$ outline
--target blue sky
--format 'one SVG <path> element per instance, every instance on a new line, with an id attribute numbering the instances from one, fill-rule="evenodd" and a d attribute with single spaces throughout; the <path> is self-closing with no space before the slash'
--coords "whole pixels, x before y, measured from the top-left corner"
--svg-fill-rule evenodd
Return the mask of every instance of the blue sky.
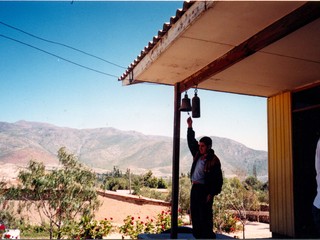
<path id="1" fill-rule="evenodd" d="M 148 2 L 144 1 L 86 2 L 80 1 L 24 2 L 0 1 L 0 122 L 15 122 L 21 120 L 51 123 L 58 126 L 82 129 L 87 128 L 112 127 L 122 130 L 132 130 L 146 134 L 169 136 L 173 136 L 173 87 L 148 84 L 140 84 L 125 87 L 116 79 L 124 72 L 126 67 L 139 55 L 141 51 L 171 17 L 175 15 L 177 9 L 183 7 L 183 1 L 176 2 L 168 1 Z M 253 149 L 267 150 L 267 132 L 266 99 L 264 98 L 199 90 L 198 95 L 201 100 L 201 118 L 193 120 L 197 137 L 204 135 L 224 137 L 238 141 Z M 41 38 L 71 46 L 125 68 L 119 67 L 59 45 L 46 42 L 16 30 L 16 28 Z M 181 113 L 181 137 L 185 137 L 187 113 Z M 188 94 L 191 99 L 193 91 L 189 89 Z M 87 69 L 90 68 L 103 73 Z"/>

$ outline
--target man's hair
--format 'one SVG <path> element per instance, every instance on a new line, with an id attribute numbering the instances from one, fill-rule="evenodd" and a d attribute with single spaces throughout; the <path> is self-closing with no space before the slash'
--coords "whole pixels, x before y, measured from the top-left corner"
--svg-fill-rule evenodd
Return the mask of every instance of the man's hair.
<path id="1" fill-rule="evenodd" d="M 210 137 L 204 136 L 206 137 L 202 137 L 200 140 L 200 142 L 204 143 L 207 147 L 211 148 L 212 146 L 212 139 Z"/>

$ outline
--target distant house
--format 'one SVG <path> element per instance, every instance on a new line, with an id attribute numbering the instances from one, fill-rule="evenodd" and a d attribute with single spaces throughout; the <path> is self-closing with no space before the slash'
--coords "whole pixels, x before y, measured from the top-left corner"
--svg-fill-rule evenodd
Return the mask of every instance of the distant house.
<path id="1" fill-rule="evenodd" d="M 141 53 L 128 68 L 119 79 L 125 85 L 149 82 L 174 86 L 175 106 L 174 122 L 173 173 L 173 188 L 174 196 L 172 204 L 173 224 L 171 235 L 174 239 L 177 230 L 175 222 L 177 206 L 179 153 L 180 117 L 179 107 L 182 92 L 195 87 L 208 90 L 242 94 L 267 98 L 268 118 L 268 152 L 270 199 L 270 227 L 273 237 L 288 237 L 301 238 L 312 237 L 312 218 L 310 210 L 316 192 L 314 162 L 314 153 L 320 127 L 320 2 L 285 1 L 197 1 L 195 2 L 184 2 L 182 9 L 177 11 L 175 16 L 170 19 Z"/>

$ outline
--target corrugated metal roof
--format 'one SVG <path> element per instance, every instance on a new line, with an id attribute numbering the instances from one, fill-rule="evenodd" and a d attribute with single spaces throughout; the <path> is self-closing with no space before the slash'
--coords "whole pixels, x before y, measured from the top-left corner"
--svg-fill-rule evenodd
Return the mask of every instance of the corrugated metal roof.
<path id="1" fill-rule="evenodd" d="M 158 30 L 158 35 L 154 36 L 152 40 L 148 44 L 141 52 L 134 61 L 130 64 L 125 72 L 120 76 L 118 80 L 120 81 L 125 79 L 136 65 L 144 58 L 163 37 L 169 30 L 183 15 L 195 2 L 196 1 L 184 1 L 182 9 L 177 9 L 176 14 L 176 15 L 170 18 L 170 22 L 168 23 L 164 23 L 163 26 L 162 30 Z"/>

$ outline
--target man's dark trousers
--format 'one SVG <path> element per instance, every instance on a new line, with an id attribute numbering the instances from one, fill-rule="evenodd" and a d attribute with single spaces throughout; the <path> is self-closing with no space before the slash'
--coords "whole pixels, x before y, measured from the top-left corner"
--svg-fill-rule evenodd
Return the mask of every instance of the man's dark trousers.
<path id="1" fill-rule="evenodd" d="M 193 184 L 191 190 L 191 201 L 190 203 L 192 224 L 193 228 L 193 234 L 196 239 L 213 239 L 217 237 L 213 231 L 213 214 L 212 207 L 213 201 L 207 202 L 207 194 L 205 190 L 205 184 Z"/>

